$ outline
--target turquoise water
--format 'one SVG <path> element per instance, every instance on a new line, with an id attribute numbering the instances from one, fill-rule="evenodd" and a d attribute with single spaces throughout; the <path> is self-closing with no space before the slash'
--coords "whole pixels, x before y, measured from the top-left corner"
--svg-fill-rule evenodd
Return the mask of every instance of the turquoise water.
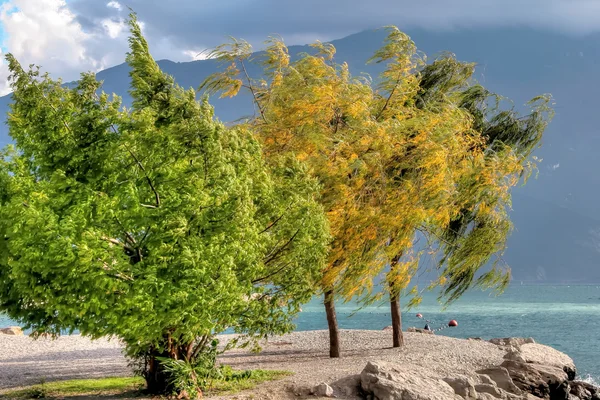
<path id="1" fill-rule="evenodd" d="M 519 286 L 515 285 L 508 288 L 504 294 L 498 297 L 479 291 L 467 293 L 447 310 L 442 312 L 433 295 L 426 296 L 421 306 L 412 310 L 403 312 L 403 325 L 405 329 L 411 326 L 423 327 L 425 323 L 414 316 L 418 312 L 435 323 L 432 327 L 436 328 L 455 318 L 459 325 L 455 328 L 446 328 L 436 334 L 462 338 L 473 337 L 489 338 L 514 336 L 535 338 L 537 342 L 551 346 L 570 355 L 574 359 L 580 376 L 600 382 L 600 286 Z M 372 329 L 379 330 L 389 325 L 391 320 L 387 304 L 371 306 L 351 316 L 357 306 L 352 304 L 338 304 L 337 308 L 340 327 L 344 329 Z M 320 299 L 316 299 L 303 306 L 303 311 L 296 320 L 298 330 L 318 330 L 327 328 L 324 310 Z M 0 315 L 0 326 L 10 325 L 10 321 Z"/>
<path id="2" fill-rule="evenodd" d="M 482 291 L 469 292 L 443 312 L 434 295 L 427 295 L 420 306 L 409 311 L 403 310 L 402 321 L 404 329 L 413 326 L 423 328 L 425 323 L 414 315 L 419 313 L 434 323 L 431 328 L 438 328 L 452 319 L 458 320 L 458 327 L 444 329 L 435 334 L 460 338 L 479 337 L 486 339 L 497 337 L 532 337 L 539 343 L 551 346 L 570 355 L 575 361 L 580 377 L 600 382 L 600 286 L 514 286 L 509 287 L 503 295 L 497 296 Z M 341 328 L 350 329 L 382 329 L 392 323 L 388 304 L 370 306 L 351 317 L 357 306 L 352 304 L 337 305 L 338 321 Z M 320 300 L 316 299 L 303 307 L 303 311 L 297 319 L 298 330 L 315 330 L 327 328 L 324 310 Z"/>

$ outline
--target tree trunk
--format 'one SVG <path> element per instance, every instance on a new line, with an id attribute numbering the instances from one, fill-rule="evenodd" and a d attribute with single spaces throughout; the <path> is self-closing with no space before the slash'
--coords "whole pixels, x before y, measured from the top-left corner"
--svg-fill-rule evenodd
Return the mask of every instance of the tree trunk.
<path id="1" fill-rule="evenodd" d="M 151 349 L 146 359 L 146 367 L 143 373 L 146 383 L 146 389 L 148 393 L 155 395 L 170 395 L 174 393 L 176 389 L 171 382 L 173 375 L 168 372 L 157 358 L 169 358 L 175 360 L 190 359 L 192 355 L 193 343 L 179 345 L 173 344 L 170 335 L 165 335 L 165 345 L 166 349 L 159 351 L 155 349 Z"/>
<path id="2" fill-rule="evenodd" d="M 158 395 L 169 395 L 173 392 L 173 388 L 169 381 L 169 375 L 161 364 L 155 357 L 164 357 L 166 354 L 153 354 L 149 356 L 147 368 L 144 373 L 144 377 L 146 381 L 146 389 L 149 394 Z"/>
<path id="3" fill-rule="evenodd" d="M 329 329 L 330 345 L 330 358 L 340 358 L 340 338 L 335 308 L 333 290 L 329 290 L 325 292 L 324 304 L 326 311 L 328 325 Z"/>
<path id="4" fill-rule="evenodd" d="M 393 347 L 395 348 L 404 346 L 404 340 L 402 330 L 401 313 L 399 297 L 397 294 L 390 294 L 390 300 L 392 321 L 393 335 Z"/>

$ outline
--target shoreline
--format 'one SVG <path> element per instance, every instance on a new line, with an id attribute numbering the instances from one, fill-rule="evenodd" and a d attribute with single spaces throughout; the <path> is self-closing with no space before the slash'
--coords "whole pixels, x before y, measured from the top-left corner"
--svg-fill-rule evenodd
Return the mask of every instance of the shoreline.
<path id="1" fill-rule="evenodd" d="M 326 383 L 334 389 L 339 398 L 355 399 L 344 381 L 361 374 L 369 362 L 384 366 L 395 365 L 409 368 L 412 374 L 416 374 L 423 380 L 439 380 L 444 378 L 477 377 L 476 371 L 487 368 L 494 368 L 504 363 L 512 347 L 481 340 L 458 339 L 440 335 L 433 335 L 411 332 L 404 332 L 406 344 L 403 348 L 392 348 L 390 331 L 372 330 L 341 330 L 342 358 L 330 359 L 328 355 L 328 331 L 300 331 L 269 339 L 260 354 L 252 354 L 245 350 L 234 349 L 219 357 L 219 361 L 236 369 L 274 369 L 290 371 L 295 374 L 280 381 L 268 382 L 250 392 L 265 399 L 275 399 L 297 398 L 295 394 L 308 394 L 315 385 Z M 0 335 L 0 362 L 3 366 L 3 372 L 0 376 L 0 394 L 7 389 L 35 384 L 44 377 L 48 380 L 95 378 L 106 376 L 132 376 L 131 372 L 121 351 L 122 347 L 117 340 L 98 339 L 94 341 L 75 334 L 62 336 L 55 340 L 41 338 L 36 341 L 27 336 Z M 536 344 L 519 345 L 525 356 L 555 365 L 574 365 L 569 356 L 547 346 Z M 219 339 L 227 339 L 235 335 L 219 335 Z M 217 399 L 231 398 L 222 396 Z"/>

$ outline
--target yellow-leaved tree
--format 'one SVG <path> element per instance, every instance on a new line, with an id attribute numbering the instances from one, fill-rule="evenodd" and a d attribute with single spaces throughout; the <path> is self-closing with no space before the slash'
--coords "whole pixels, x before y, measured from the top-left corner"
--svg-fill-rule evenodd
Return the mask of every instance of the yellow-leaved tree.
<path id="1" fill-rule="evenodd" d="M 471 287 L 494 288 L 501 293 L 510 281 L 510 268 L 500 261 L 512 226 L 508 213 L 511 203 L 511 190 L 523 177 L 525 182 L 535 168 L 536 157 L 529 158 L 534 149 L 540 145 L 542 136 L 553 115 L 550 95 L 535 96 L 529 103 L 530 111 L 527 115 L 520 115 L 513 109 L 502 110 L 500 106 L 502 98 L 490 92 L 472 79 L 476 64 L 456 61 L 454 54 L 445 54 L 418 71 L 419 89 L 415 103 L 418 108 L 443 115 L 448 106 L 455 107 L 468 113 L 470 121 L 463 132 L 456 132 L 457 136 L 474 138 L 473 146 L 460 153 L 460 158 L 454 158 L 453 176 L 454 188 L 441 218 L 425 219 L 417 229 L 427 237 L 429 242 L 437 243 L 437 250 L 442 254 L 437 266 L 440 270 L 439 279 L 432 282 L 426 289 L 441 288 L 439 299 L 447 306 Z M 401 292 L 406 288 L 419 267 L 417 257 L 399 264 L 402 254 L 396 254 L 389 259 L 390 269 L 386 282 L 390 293 L 394 346 L 402 345 L 399 299 Z M 410 303 L 414 306 L 422 300 L 415 284 L 411 291 L 414 295 Z M 388 92 L 394 91 L 394 86 L 383 87 Z M 483 270 L 489 263 L 491 268 Z"/>
<path id="2" fill-rule="evenodd" d="M 486 154 L 487 142 L 481 129 L 477 129 L 471 108 L 458 106 L 451 89 L 436 96 L 433 89 L 428 92 L 433 101 L 424 92 L 421 72 L 427 68 L 425 60 L 409 37 L 394 27 L 388 27 L 388 36 L 382 48 L 376 52 L 371 61 L 386 64 L 376 86 L 368 78 L 351 76 L 347 63 L 338 64 L 334 61 L 335 49 L 331 44 L 313 43 L 314 54 L 304 54 L 292 63 L 282 39 L 270 38 L 260 61 L 264 69 L 263 77 L 254 80 L 248 73 L 247 64 L 255 61 L 250 44 L 239 40 L 217 47 L 209 56 L 227 62 L 227 68 L 207 78 L 200 88 L 209 93 L 221 92 L 221 97 L 234 96 L 243 88 L 251 93 L 256 111 L 255 117 L 241 123 L 249 126 L 261 141 L 268 160 L 275 163 L 282 157 L 292 155 L 307 164 L 311 173 L 321 184 L 321 201 L 328 216 L 332 237 L 328 259 L 323 267 L 321 283 L 330 334 L 330 357 L 340 357 L 339 333 L 334 304 L 335 297 L 347 301 L 355 297 L 371 301 L 381 295 L 374 292 L 376 278 L 383 273 L 394 320 L 394 346 L 402 345 L 399 298 L 418 268 L 418 254 L 412 254 L 414 234 L 419 230 L 443 237 L 463 212 L 473 206 L 470 190 L 479 198 L 486 197 L 477 190 L 489 191 L 485 185 L 473 186 L 468 183 L 478 179 L 497 183 L 495 167 L 484 169 L 490 162 Z M 461 275 L 452 274 L 453 263 L 446 263 L 450 271 L 437 284 L 453 287 L 462 283 Z M 460 240 L 451 238 L 447 242 L 453 244 L 444 248 L 450 260 L 459 258 Z M 496 275 L 486 275 L 485 282 L 498 282 Z M 486 170 L 490 178 L 478 177 L 482 170 Z"/>

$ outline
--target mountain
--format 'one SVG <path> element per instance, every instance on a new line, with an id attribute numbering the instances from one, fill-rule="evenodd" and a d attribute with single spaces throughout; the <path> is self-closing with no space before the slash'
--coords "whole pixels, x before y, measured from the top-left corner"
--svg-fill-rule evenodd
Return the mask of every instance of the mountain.
<path id="1" fill-rule="evenodd" d="M 538 94 L 551 93 L 556 101 L 556 115 L 545 135 L 542 148 L 535 153 L 542 159 L 538 178 L 514 190 L 512 216 L 515 226 L 504 258 L 512 268 L 514 280 L 532 283 L 600 283 L 600 173 L 600 160 L 597 156 L 600 150 L 598 99 L 596 95 L 600 88 L 600 34 L 580 37 L 562 35 L 548 31 L 512 27 L 488 29 L 465 29 L 449 32 L 435 32 L 420 30 L 407 31 L 419 49 L 432 58 L 444 51 L 455 53 L 460 60 L 477 62 L 476 78 L 488 88 L 512 100 L 518 109 L 526 111 L 524 103 Z M 336 58 L 338 62 L 347 61 L 353 74 L 368 73 L 374 77 L 381 71 L 382 65 L 364 64 L 383 43 L 385 31 L 375 30 L 361 32 L 332 42 L 337 49 Z M 201 81 L 219 67 L 215 60 L 176 63 L 168 60 L 160 60 L 159 65 L 183 86 L 197 88 Z M 128 65 L 122 64 L 97 73 L 97 77 L 104 82 L 103 91 L 123 96 L 125 105 L 131 104 L 127 92 L 129 86 Z M 252 104 L 247 94 L 231 99 L 211 99 L 218 119 L 228 122 L 252 113 Z M 289 46 L 292 58 L 312 49 L 307 46 Z M 6 115 L 11 95 L 0 98 L 0 115 Z M 0 127 L 0 146 L 10 142 L 5 125 Z M 257 77 L 260 70 L 250 65 L 249 74 Z"/>

